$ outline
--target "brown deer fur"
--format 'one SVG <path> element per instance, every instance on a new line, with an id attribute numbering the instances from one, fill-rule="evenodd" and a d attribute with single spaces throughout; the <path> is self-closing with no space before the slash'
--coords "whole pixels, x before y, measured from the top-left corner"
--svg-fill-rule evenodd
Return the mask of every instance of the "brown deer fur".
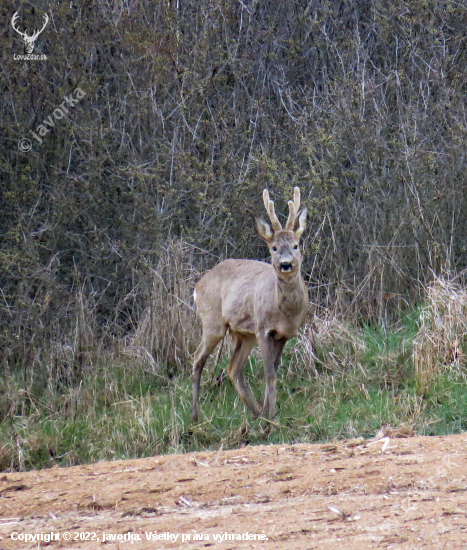
<path id="1" fill-rule="evenodd" d="M 197 423 L 199 415 L 199 394 L 201 373 L 208 357 L 229 330 L 232 336 L 235 349 L 227 372 L 241 398 L 255 416 L 274 417 L 276 413 L 276 375 L 285 342 L 295 336 L 305 319 L 308 306 L 308 293 L 301 274 L 302 259 L 299 247 L 299 240 L 305 228 L 307 209 L 299 211 L 300 192 L 297 186 L 294 190 L 294 201 L 289 201 L 289 217 L 283 229 L 277 218 L 267 190 L 263 191 L 263 200 L 272 225 L 260 218 L 255 219 L 256 231 L 267 244 L 271 253 L 271 264 L 259 261 L 230 259 L 224 261 L 206 273 L 195 287 L 195 300 L 202 323 L 203 331 L 202 340 L 195 354 L 192 378 L 193 384 L 193 396 L 192 421 Z M 256 342 L 258 342 L 264 363 L 266 379 L 266 390 L 262 410 L 258 405 L 244 381 L 243 372 L 248 357 Z"/>

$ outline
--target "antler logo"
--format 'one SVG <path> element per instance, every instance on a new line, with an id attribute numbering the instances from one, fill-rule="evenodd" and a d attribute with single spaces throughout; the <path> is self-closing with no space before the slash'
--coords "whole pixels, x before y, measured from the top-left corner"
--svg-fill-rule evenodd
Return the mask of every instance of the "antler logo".
<path id="1" fill-rule="evenodd" d="M 47 14 L 44 15 L 44 24 L 40 30 L 35 29 L 33 34 L 30 37 L 26 32 L 22 32 L 17 28 L 16 23 L 19 17 L 19 13 L 18 11 L 14 13 L 11 22 L 13 28 L 22 38 L 25 44 L 27 53 L 30 54 L 33 52 L 35 42 L 47 25 L 49 20 Z"/>

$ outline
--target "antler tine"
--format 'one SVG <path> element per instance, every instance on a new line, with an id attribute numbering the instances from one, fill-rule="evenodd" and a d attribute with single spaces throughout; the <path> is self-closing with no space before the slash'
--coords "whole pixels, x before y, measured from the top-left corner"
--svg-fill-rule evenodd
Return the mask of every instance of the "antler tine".
<path id="1" fill-rule="evenodd" d="M 297 185 L 295 188 L 294 186 L 294 206 L 296 213 L 298 212 L 300 205 L 300 189 Z"/>
<path id="2" fill-rule="evenodd" d="M 289 230 L 293 230 L 295 223 L 296 217 L 299 210 L 300 204 L 300 191 L 299 187 L 294 187 L 294 201 L 288 201 L 289 210 L 289 214 L 285 229 Z"/>
<path id="3" fill-rule="evenodd" d="M 274 202 L 270 199 L 268 190 L 264 188 L 263 195 L 263 200 L 266 210 L 267 211 L 274 231 L 279 231 L 283 229 L 275 213 Z"/>

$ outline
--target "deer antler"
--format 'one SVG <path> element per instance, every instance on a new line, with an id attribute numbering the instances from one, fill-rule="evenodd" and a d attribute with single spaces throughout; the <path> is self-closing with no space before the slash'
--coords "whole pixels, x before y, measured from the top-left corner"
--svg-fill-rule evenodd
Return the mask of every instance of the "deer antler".
<path id="1" fill-rule="evenodd" d="M 285 230 L 293 230 L 300 205 L 300 191 L 299 187 L 294 187 L 294 199 L 292 203 L 292 201 L 288 201 L 289 210 L 289 214 L 287 222 L 285 226 Z"/>
<path id="2" fill-rule="evenodd" d="M 19 16 L 19 12 L 17 11 L 16 11 L 13 16 L 11 22 L 11 24 L 14 30 L 24 38 L 28 37 L 27 36 L 26 33 L 21 32 L 18 28 L 15 27 L 16 20 L 17 20 Z"/>
<path id="3" fill-rule="evenodd" d="M 263 200 L 266 210 L 267 211 L 274 231 L 279 231 L 283 229 L 275 213 L 274 202 L 270 200 L 269 193 L 266 188 L 263 192 Z"/>
<path id="4" fill-rule="evenodd" d="M 49 18 L 47 14 L 44 14 L 44 23 L 42 27 L 39 31 L 36 28 L 34 34 L 30 37 L 32 41 L 33 40 L 34 40 L 40 35 L 47 25 L 49 20 Z"/>

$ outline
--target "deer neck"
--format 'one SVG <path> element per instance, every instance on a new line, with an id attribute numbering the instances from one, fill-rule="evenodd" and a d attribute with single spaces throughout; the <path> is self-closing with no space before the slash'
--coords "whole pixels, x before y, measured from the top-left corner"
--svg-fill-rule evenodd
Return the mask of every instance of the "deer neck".
<path id="1" fill-rule="evenodd" d="M 294 276 L 286 279 L 283 279 L 277 276 L 276 281 L 276 291 L 278 307 L 280 311 L 287 315 L 295 315 L 306 307 L 307 300 L 305 283 L 299 270 Z"/>

